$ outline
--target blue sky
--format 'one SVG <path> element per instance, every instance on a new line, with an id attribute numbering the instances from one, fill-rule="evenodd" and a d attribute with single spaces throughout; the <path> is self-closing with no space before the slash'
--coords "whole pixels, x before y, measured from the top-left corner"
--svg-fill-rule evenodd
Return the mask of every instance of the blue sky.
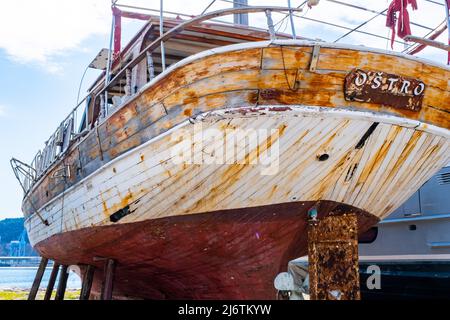
<path id="1" fill-rule="evenodd" d="M 29 163 L 36 153 L 76 103 L 79 83 L 84 70 L 100 49 L 108 46 L 110 22 L 110 0 L 79 0 L 75 2 L 64 0 L 16 0 L 3 3 L 0 15 L 0 192 L 0 218 L 21 216 L 20 208 L 22 197 L 22 192 L 10 169 L 9 160 L 14 157 Z M 322 0 L 318 7 L 303 13 L 306 17 L 319 18 L 348 26 L 355 26 L 374 14 L 338 7 L 329 2 Z M 302 20 L 296 20 L 297 34 L 327 40 L 334 40 L 346 31 L 321 26 Z M 444 17 L 444 9 L 419 0 L 419 11 L 411 13 L 413 20 L 435 27 Z M 190 14 L 199 14 L 211 0 L 198 0 L 186 7 L 186 1 L 176 0 L 165 0 L 165 9 Z M 387 41 L 356 34 L 341 42 L 386 48 Z M 385 0 L 346 0 L 349 2 L 366 6 L 376 10 L 384 9 L 390 3 Z M 364 29 L 387 37 L 389 31 L 384 26 L 384 18 L 377 18 Z M 123 0 L 118 3 L 138 5 L 159 9 L 159 0 Z M 434 60 L 445 62 L 445 53 L 432 49 L 427 49 L 420 55 Z M 129 38 L 137 29 L 139 24 L 126 21 L 124 39 Z M 99 73 L 95 70 L 89 70 L 84 81 L 83 89 L 87 87 Z M 250 1 L 251 5 L 285 5 L 286 1 Z M 210 10 L 229 7 L 230 3 L 218 1 Z M 427 31 L 413 27 L 413 34 L 422 35 Z M 257 23 L 263 19 L 260 15 L 250 20 Z M 445 42 L 445 34 L 437 40 Z M 282 28 L 289 32 L 289 26 L 283 25 Z M 303 1 L 291 1 L 296 6 Z M 275 22 L 281 16 L 275 16 Z"/>

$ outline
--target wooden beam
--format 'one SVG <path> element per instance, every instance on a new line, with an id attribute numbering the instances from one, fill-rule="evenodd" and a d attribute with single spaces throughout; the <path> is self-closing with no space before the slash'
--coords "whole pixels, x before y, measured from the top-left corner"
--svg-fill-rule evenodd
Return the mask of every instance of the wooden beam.
<path id="1" fill-rule="evenodd" d="M 82 287 L 80 295 L 80 300 L 89 300 L 91 289 L 95 271 L 95 266 L 89 265 L 88 265 L 83 275 L 82 283 Z"/>
<path id="2" fill-rule="evenodd" d="M 35 300 L 36 298 L 37 293 L 39 289 L 40 284 L 47 265 L 48 263 L 48 259 L 44 257 L 42 257 L 34 280 L 28 297 L 28 300 Z"/>
<path id="3" fill-rule="evenodd" d="M 68 266 L 66 265 L 62 265 L 61 271 L 60 274 L 58 286 L 55 298 L 55 300 L 64 300 L 64 296 L 65 294 L 68 276 Z"/>
<path id="4" fill-rule="evenodd" d="M 450 52 L 450 45 L 447 45 L 438 41 L 432 40 L 425 38 L 420 37 L 411 35 L 409 35 L 404 38 L 405 41 L 409 41 L 419 43 L 426 46 L 430 46 L 434 47 Z"/>
<path id="5" fill-rule="evenodd" d="M 447 28 L 447 27 L 448 26 L 444 25 L 439 29 L 437 30 L 432 34 L 427 39 L 434 40 L 444 32 Z M 426 46 L 427 45 L 422 44 L 414 48 L 413 47 L 410 51 L 406 52 L 411 55 L 413 55 L 423 50 Z"/>
<path id="6" fill-rule="evenodd" d="M 49 280 L 44 298 L 44 300 L 50 300 L 51 298 L 58 273 L 59 273 L 59 269 L 60 265 L 59 264 L 55 262 L 53 266 L 51 274 Z"/>
<path id="7" fill-rule="evenodd" d="M 112 259 L 108 259 L 105 261 L 104 276 L 104 277 L 102 285 L 101 300 L 112 300 L 113 289 L 115 270 L 116 264 L 114 260 Z"/>
<path id="8" fill-rule="evenodd" d="M 339 215 L 331 215 L 320 219 L 312 218 L 308 223 L 308 253 L 310 288 L 310 294 L 311 300 L 360 300 L 359 279 L 357 218 L 354 213 Z"/>

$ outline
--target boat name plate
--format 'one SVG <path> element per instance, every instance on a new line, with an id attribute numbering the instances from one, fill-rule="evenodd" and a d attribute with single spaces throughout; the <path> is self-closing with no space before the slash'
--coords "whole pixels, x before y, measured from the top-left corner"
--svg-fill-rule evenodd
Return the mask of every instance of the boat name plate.
<path id="1" fill-rule="evenodd" d="M 422 81 L 415 79 L 400 76 L 379 71 L 373 71 L 358 69 L 354 69 L 346 76 L 344 88 L 345 98 L 348 101 L 354 101 L 381 104 L 396 108 L 414 111 L 418 111 L 421 109 L 424 93 L 426 86 Z"/>

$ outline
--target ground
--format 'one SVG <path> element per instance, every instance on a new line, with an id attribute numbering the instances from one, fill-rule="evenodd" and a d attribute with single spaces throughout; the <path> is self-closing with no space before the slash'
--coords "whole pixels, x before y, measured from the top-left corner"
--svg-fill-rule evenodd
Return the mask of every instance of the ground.
<path id="1" fill-rule="evenodd" d="M 0 300 L 27 300 L 29 292 L 29 290 L 19 289 L 2 289 L 4 290 L 0 290 Z M 65 295 L 65 300 L 79 300 L 80 290 L 73 290 L 67 289 Z M 42 289 L 38 292 L 36 299 L 37 300 L 43 300 L 44 295 L 46 290 Z M 56 291 L 55 289 L 52 296 L 53 301 Z"/>

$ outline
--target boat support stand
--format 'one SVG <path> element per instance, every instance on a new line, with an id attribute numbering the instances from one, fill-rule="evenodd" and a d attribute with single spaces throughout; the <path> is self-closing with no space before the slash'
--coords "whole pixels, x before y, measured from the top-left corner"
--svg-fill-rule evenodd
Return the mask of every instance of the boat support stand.
<path id="1" fill-rule="evenodd" d="M 308 247 L 310 300 L 360 300 L 358 254 L 358 234 L 357 215 L 352 213 L 339 215 L 330 215 L 320 219 L 317 218 L 317 209 L 311 209 L 309 213 L 308 230 Z"/>
<path id="2" fill-rule="evenodd" d="M 110 258 L 98 257 L 94 257 L 94 261 L 104 261 L 104 268 L 100 300 L 112 300 L 113 294 L 113 289 L 115 273 L 116 265 L 117 264 L 115 260 Z"/>
<path id="3" fill-rule="evenodd" d="M 59 271 L 61 271 L 59 278 L 58 286 L 57 291 L 55 296 L 55 300 L 63 300 L 65 293 L 67 284 L 68 274 L 68 265 L 61 265 L 55 261 L 49 279 L 44 297 L 44 300 L 50 300 L 52 295 L 55 284 Z M 35 300 L 46 268 L 50 259 L 42 257 L 28 297 L 28 300 Z"/>
<path id="4" fill-rule="evenodd" d="M 64 298 L 67 286 L 67 282 L 69 274 L 69 266 L 60 264 L 56 262 L 54 262 L 44 297 L 44 300 L 51 300 L 57 278 L 59 273 L 59 278 L 58 285 L 55 297 L 55 300 L 64 300 Z M 86 265 L 84 274 L 83 272 L 82 286 L 79 300 L 89 300 L 91 289 L 94 276 L 95 268 L 93 265 Z M 28 300 L 35 300 L 46 268 L 50 259 L 42 257 L 28 297 Z M 112 286 L 110 283 L 109 287 L 112 293 Z M 109 292 L 107 291 L 106 297 L 108 297 Z M 110 259 L 105 261 L 109 263 Z M 114 279 L 109 276 L 109 279 Z M 111 275 L 110 270 L 108 274 Z"/>

